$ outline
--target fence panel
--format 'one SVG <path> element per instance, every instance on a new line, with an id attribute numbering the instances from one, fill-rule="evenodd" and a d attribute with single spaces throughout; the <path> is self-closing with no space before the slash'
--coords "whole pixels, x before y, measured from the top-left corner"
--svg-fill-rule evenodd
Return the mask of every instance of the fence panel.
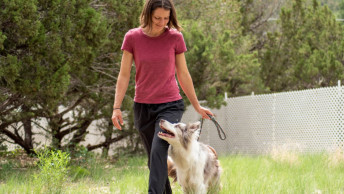
<path id="1" fill-rule="evenodd" d="M 208 144 L 212 146 L 220 153 L 236 153 L 259 154 L 266 154 L 276 147 L 282 147 L 300 152 L 313 153 L 326 151 L 331 152 L 339 148 L 343 149 L 344 133 L 344 86 L 340 87 L 332 87 L 279 93 L 264 95 L 255 95 L 231 98 L 227 99 L 227 105 L 218 110 L 213 110 L 218 121 L 227 135 L 226 141 L 221 141 L 218 136 L 215 125 L 210 121 L 206 121 L 203 127 L 200 141 Z M 188 123 L 199 119 L 195 111 L 189 107 L 183 117 L 182 122 Z"/>
<path id="2" fill-rule="evenodd" d="M 300 152 L 313 153 L 326 151 L 331 152 L 339 148 L 344 149 L 344 86 L 339 87 L 331 87 L 271 94 L 246 96 L 227 99 L 227 105 L 220 108 L 212 110 L 216 115 L 217 120 L 224 130 L 228 138 L 222 142 L 219 137 L 215 125 L 210 121 L 204 121 L 202 132 L 200 138 L 201 141 L 212 146 L 220 153 L 224 154 L 233 153 L 264 154 L 268 153 L 275 147 L 282 147 Z M 92 125 L 89 129 L 90 133 L 86 137 L 86 145 L 91 142 L 99 141 L 103 138 L 100 131 L 98 131 L 96 126 Z M 182 122 L 187 123 L 199 120 L 199 116 L 192 107 L 188 107 L 183 117 Z M 42 135 L 34 137 L 42 142 L 50 141 Z M 7 144 L 10 150 L 15 148 L 13 144 Z"/>

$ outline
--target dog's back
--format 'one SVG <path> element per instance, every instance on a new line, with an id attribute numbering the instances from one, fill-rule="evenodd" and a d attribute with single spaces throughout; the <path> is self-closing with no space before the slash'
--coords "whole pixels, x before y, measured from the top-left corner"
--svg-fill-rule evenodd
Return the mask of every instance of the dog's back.
<path id="1" fill-rule="evenodd" d="M 208 191 L 214 191 L 210 193 L 217 193 L 221 186 L 220 183 L 220 176 L 221 170 L 220 165 L 217 154 L 215 150 L 215 149 L 208 145 L 203 144 L 204 148 L 206 151 L 208 156 L 207 159 L 206 164 L 204 168 L 204 181 L 207 186 L 208 184 Z"/>

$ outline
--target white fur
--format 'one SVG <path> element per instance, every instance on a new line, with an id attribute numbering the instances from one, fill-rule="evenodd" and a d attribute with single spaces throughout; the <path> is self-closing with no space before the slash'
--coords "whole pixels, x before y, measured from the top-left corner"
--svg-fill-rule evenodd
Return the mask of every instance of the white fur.
<path id="1" fill-rule="evenodd" d="M 186 125 L 182 123 L 174 124 L 169 123 L 168 121 L 163 120 L 159 123 L 162 129 L 174 134 L 174 137 L 165 135 L 159 132 L 159 137 L 169 142 L 170 143 L 169 154 L 173 161 L 176 169 L 177 179 L 179 183 L 182 187 L 185 193 L 206 194 L 209 188 L 212 187 L 212 191 L 220 189 L 220 172 L 221 170 L 215 153 L 206 145 L 197 141 L 199 134 L 199 122 L 190 125 Z"/>

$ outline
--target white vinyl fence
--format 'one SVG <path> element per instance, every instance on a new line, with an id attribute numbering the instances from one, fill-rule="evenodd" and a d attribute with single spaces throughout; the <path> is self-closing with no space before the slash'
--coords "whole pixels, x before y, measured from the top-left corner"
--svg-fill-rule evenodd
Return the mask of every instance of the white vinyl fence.
<path id="1" fill-rule="evenodd" d="M 255 95 L 240 97 L 226 99 L 227 105 L 218 110 L 212 110 L 216 115 L 216 119 L 222 127 L 227 135 L 227 139 L 223 141 L 219 138 L 215 125 L 210 120 L 204 121 L 203 128 L 201 134 L 200 141 L 212 146 L 221 154 L 233 153 L 256 154 L 266 154 L 275 148 L 279 148 L 306 153 L 331 152 L 344 147 L 344 86 L 322 88 L 263 95 Z M 201 117 L 189 106 L 183 117 L 182 122 L 188 123 L 196 121 Z"/>

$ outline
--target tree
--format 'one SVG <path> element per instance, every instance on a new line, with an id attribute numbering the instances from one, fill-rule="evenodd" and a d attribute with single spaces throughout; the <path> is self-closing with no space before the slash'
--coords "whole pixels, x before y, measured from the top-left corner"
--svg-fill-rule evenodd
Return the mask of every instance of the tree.
<path id="1" fill-rule="evenodd" d="M 244 34 L 251 33 L 259 37 L 263 35 L 263 33 L 271 27 L 269 23 L 269 19 L 278 18 L 279 13 L 281 6 L 286 5 L 285 0 L 267 0 L 263 1 L 245 0 L 236 0 L 241 3 L 240 4 L 240 11 L 242 15 L 241 22 L 241 24 L 243 28 L 243 32 Z"/>
<path id="2" fill-rule="evenodd" d="M 340 16 L 340 12 L 339 14 L 341 7 L 340 9 L 340 5 L 342 1 L 340 0 L 319 0 L 319 3 L 322 5 L 326 5 L 330 8 L 334 15 L 338 18 L 338 17 L 341 18 Z"/>
<path id="3" fill-rule="evenodd" d="M 338 16 L 341 20 L 342 19 L 344 18 L 344 0 L 341 0 L 339 3 L 339 7 Z"/>
<path id="4" fill-rule="evenodd" d="M 111 32 L 109 36 L 110 41 L 101 48 L 100 53 L 102 53 L 96 60 L 96 62 L 92 68 L 95 71 L 99 73 L 99 80 L 92 86 L 92 90 L 100 96 L 104 105 L 101 109 L 99 114 L 101 118 L 98 123 L 98 129 L 102 131 L 105 138 L 105 140 L 97 145 L 87 145 L 88 150 L 99 148 L 103 148 L 103 155 L 107 155 L 107 153 L 114 144 L 120 145 L 124 145 L 125 149 L 117 149 L 118 152 L 124 152 L 128 153 L 133 152 L 141 152 L 143 149 L 141 142 L 134 126 L 133 111 L 133 99 L 135 88 L 135 66 L 133 66 L 129 86 L 122 104 L 122 108 L 125 124 L 122 131 L 114 130 L 114 129 L 111 119 L 113 108 L 113 103 L 115 91 L 115 86 L 120 67 L 120 63 L 122 54 L 121 47 L 124 35 L 128 30 L 139 26 L 139 17 L 144 1 L 130 0 L 124 0 L 120 1 L 116 0 L 107 0 L 100 4 L 95 4 L 94 7 L 98 7 L 98 9 L 107 19 L 111 27 Z M 97 102 L 93 103 L 96 107 Z M 87 109 L 88 105 L 84 108 Z"/>
<path id="5" fill-rule="evenodd" d="M 196 1 L 181 1 L 176 3 L 184 30 L 183 32 L 187 47 L 186 58 L 188 66 L 194 82 L 196 91 L 200 100 L 206 100 L 206 105 L 213 107 L 220 107 L 224 102 L 223 100 L 224 92 L 229 92 L 229 96 L 235 96 L 249 94 L 253 91 L 259 93 L 264 91 L 263 83 L 259 76 L 260 66 L 257 53 L 250 51 L 254 38 L 250 35 L 243 36 L 241 24 L 240 4 L 236 1 L 206 1 L 198 0 Z M 179 6 L 184 8 L 180 10 Z"/>
<path id="6" fill-rule="evenodd" d="M 265 83 L 273 92 L 278 91 L 292 90 L 328 86 L 334 85 L 338 79 L 343 79 L 344 62 L 343 59 L 343 30 L 340 24 L 337 23 L 334 16 L 327 6 L 320 6 L 318 2 L 314 0 L 311 5 L 307 6 L 303 0 L 295 0 L 291 9 L 282 9 L 280 17 L 280 22 L 281 28 L 280 32 L 270 33 L 268 41 L 265 47 L 261 50 L 260 54 L 262 66 L 261 76 Z"/>
<path id="7" fill-rule="evenodd" d="M 0 65 L 1 114 L 0 132 L 5 135 L 24 148 L 28 153 L 32 153 L 33 146 L 32 137 L 32 124 L 31 119 L 37 117 L 40 113 L 41 105 L 50 106 L 56 105 L 58 101 L 66 93 L 70 79 L 69 72 L 71 68 L 71 63 L 67 57 L 67 52 L 62 52 L 63 46 L 71 50 L 72 44 L 64 45 L 64 40 L 68 40 L 68 31 L 71 27 L 69 18 L 64 22 L 54 21 L 51 14 L 47 11 L 39 12 L 42 7 L 38 7 L 36 1 L 25 1 L 17 0 L 15 1 L 4 1 L 0 2 L 1 9 L 0 14 L 1 21 L 0 22 L 2 38 L 0 55 L 1 57 Z M 58 24 L 62 26 L 67 36 L 61 37 L 57 35 Z M 40 17 L 53 20 L 52 26 L 45 26 L 44 21 L 40 21 Z M 24 134 L 20 135 L 19 128 L 24 128 Z M 12 132 L 9 128 L 13 128 Z"/>
<path id="8" fill-rule="evenodd" d="M 41 133 L 46 133 L 51 137 L 53 146 L 61 148 L 64 144 L 71 148 L 80 143 L 88 132 L 89 127 L 93 121 L 105 118 L 106 124 L 111 118 L 113 95 L 116 73 L 120 67 L 114 65 L 119 58 L 120 45 L 126 29 L 121 27 L 133 20 L 125 9 L 137 16 L 137 6 L 141 6 L 142 2 L 132 1 L 119 2 L 115 0 L 100 3 L 95 1 L 85 0 L 80 1 L 54 0 L 25 1 L 21 0 L 9 1 L 5 0 L 0 2 L 1 9 L 0 14 L 0 103 L 0 133 L 25 149 L 27 153 L 33 153 L 33 148 L 40 142 L 34 141 L 33 126 L 41 128 Z M 90 149 L 109 146 L 112 142 L 125 138 L 127 134 L 112 137 L 111 133 L 104 143 L 97 145 L 88 145 Z M 125 4 L 136 5 L 131 9 L 126 9 Z M 40 125 L 40 120 L 46 121 L 47 125 Z M 108 93 L 112 93 L 111 98 Z"/>

